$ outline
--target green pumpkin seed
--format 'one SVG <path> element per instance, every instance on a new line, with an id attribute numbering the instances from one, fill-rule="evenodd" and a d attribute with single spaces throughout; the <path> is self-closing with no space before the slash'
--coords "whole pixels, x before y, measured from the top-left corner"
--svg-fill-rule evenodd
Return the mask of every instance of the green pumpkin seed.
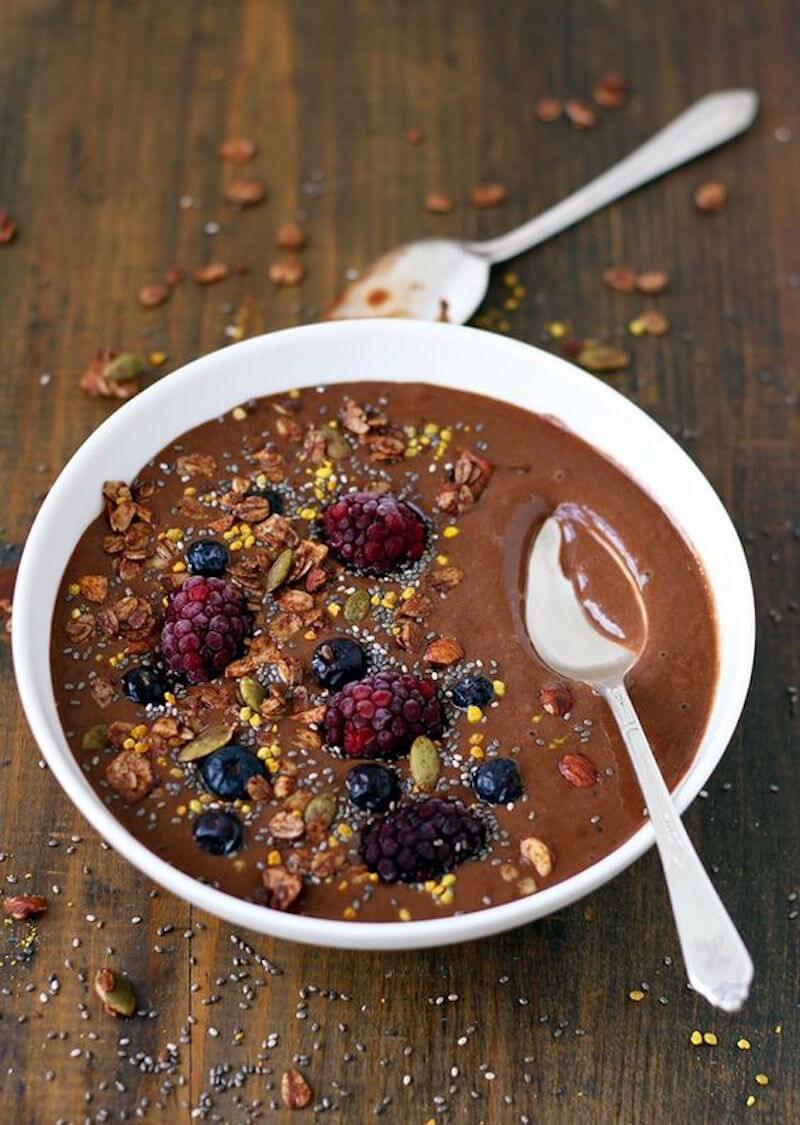
<path id="1" fill-rule="evenodd" d="M 203 731 L 194 739 L 183 747 L 178 755 L 178 761 L 185 762 L 198 760 L 225 746 L 229 743 L 234 727 L 230 724 L 218 723 L 210 726 Z"/>
<path id="2" fill-rule="evenodd" d="M 262 685 L 256 680 L 250 677 L 243 677 L 238 682 L 239 692 L 244 703 L 253 710 L 258 711 L 265 696 L 265 691 Z"/>
<path id="3" fill-rule="evenodd" d="M 293 563 L 294 555 L 292 549 L 287 548 L 279 554 L 273 563 L 268 573 L 266 588 L 267 592 L 271 592 L 278 588 L 286 579 Z"/>
<path id="4" fill-rule="evenodd" d="M 105 749 L 108 744 L 108 728 L 106 724 L 101 723 L 92 727 L 85 732 L 82 739 L 82 749 L 89 751 L 99 751 Z"/>
<path id="5" fill-rule="evenodd" d="M 438 751 L 434 743 L 428 738 L 424 736 L 419 736 L 414 741 L 411 748 L 409 759 L 410 772 L 413 779 L 420 790 L 428 792 L 434 789 L 440 773 L 440 760 Z"/>
<path id="6" fill-rule="evenodd" d="M 336 817 L 338 806 L 337 798 L 332 793 L 322 793 L 314 796 L 305 807 L 303 818 L 306 824 L 314 824 L 326 829 L 332 825 Z"/>
<path id="7" fill-rule="evenodd" d="M 367 617 L 371 608 L 371 602 L 369 592 L 365 589 L 358 589 L 351 594 L 347 599 L 344 606 L 344 616 L 346 621 L 351 624 L 359 623 Z"/>
<path id="8" fill-rule="evenodd" d="M 147 371 L 147 365 L 142 356 L 135 353 L 121 353 L 106 364 L 103 372 L 104 378 L 117 382 L 128 381 L 137 377 Z"/>
<path id="9" fill-rule="evenodd" d="M 116 1016 L 129 1017 L 136 1011 L 137 1003 L 135 992 L 129 979 L 125 974 L 113 971 L 107 968 L 102 968 L 96 972 L 94 983 L 95 990 L 108 1013 Z"/>
<path id="10" fill-rule="evenodd" d="M 338 430 L 328 427 L 326 431 L 326 451 L 327 455 L 330 459 L 335 461 L 342 460 L 350 455 L 350 447 L 346 439 Z"/>

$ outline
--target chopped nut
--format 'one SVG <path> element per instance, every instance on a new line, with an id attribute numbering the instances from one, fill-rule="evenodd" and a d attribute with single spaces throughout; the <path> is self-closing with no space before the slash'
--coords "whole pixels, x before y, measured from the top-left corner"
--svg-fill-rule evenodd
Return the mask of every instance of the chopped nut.
<path id="1" fill-rule="evenodd" d="M 221 159 L 227 162 L 237 164 L 247 163 L 255 154 L 256 146 L 252 140 L 244 137 L 232 137 L 223 141 L 218 148 L 218 154 Z"/>
<path id="2" fill-rule="evenodd" d="M 647 334 L 654 336 L 661 336 L 666 334 L 670 327 L 670 322 L 662 313 L 656 310 L 647 310 L 639 315 L 629 326 L 631 331 L 635 335 Z"/>
<path id="3" fill-rule="evenodd" d="M 438 592 L 443 592 L 454 588 L 462 582 L 465 576 L 463 571 L 460 567 L 453 565 L 449 565 L 436 570 L 430 575 L 430 583 L 434 590 Z"/>
<path id="4" fill-rule="evenodd" d="M 663 271 L 650 271 L 638 275 L 636 279 L 636 288 L 641 292 L 650 295 L 656 295 L 665 291 L 669 283 L 669 279 L 667 273 Z"/>
<path id="5" fill-rule="evenodd" d="M 496 207 L 505 203 L 508 198 L 508 191 L 504 184 L 497 182 L 474 186 L 470 192 L 470 203 L 477 209 L 487 209 Z"/>
<path id="6" fill-rule="evenodd" d="M 22 894 L 4 898 L 2 904 L 4 913 L 12 919 L 23 921 L 40 915 L 46 912 L 48 904 L 46 898 L 40 895 L 32 894 Z"/>
<path id="7" fill-rule="evenodd" d="M 599 781 L 599 774 L 593 763 L 583 754 L 569 753 L 562 756 L 558 763 L 558 769 L 563 778 L 577 788 L 591 788 Z"/>
<path id="8" fill-rule="evenodd" d="M 290 221 L 281 225 L 276 232 L 275 239 L 275 244 L 278 249 L 290 251 L 297 251 L 304 248 L 307 240 L 304 229 L 296 222 Z"/>
<path id="9" fill-rule="evenodd" d="M 545 878 L 551 873 L 554 865 L 554 857 L 553 853 L 546 843 L 538 837 L 533 836 L 522 840 L 520 846 L 521 854 L 534 868 L 540 877 Z"/>
<path id="10" fill-rule="evenodd" d="M 99 575 L 83 575 L 78 580 L 81 594 L 88 600 L 95 603 L 99 603 L 103 602 L 107 595 L 108 589 L 108 580 L 105 576 Z"/>
<path id="11" fill-rule="evenodd" d="M 455 202 L 452 197 L 444 193 L 432 191 L 427 194 L 425 198 L 425 208 L 429 213 L 436 214 L 446 214 L 452 212 L 455 207 Z"/>
<path id="12" fill-rule="evenodd" d="M 625 104 L 626 96 L 626 83 L 624 77 L 619 73 L 613 72 L 601 76 L 596 82 L 593 88 L 593 98 L 598 105 L 606 109 L 615 109 L 620 108 Z"/>
<path id="13" fill-rule="evenodd" d="M 441 637 L 430 643 L 425 651 L 423 658 L 429 664 L 445 667 L 456 663 L 464 657 L 464 650 L 458 641 L 453 638 Z"/>
<path id="14" fill-rule="evenodd" d="M 303 881 L 300 875 L 289 872 L 285 866 L 267 867 L 262 874 L 262 879 L 267 895 L 267 907 L 278 910 L 287 910 L 298 900 L 303 888 Z M 302 1103 L 304 1106 L 308 1101 Z"/>
<path id="15" fill-rule="evenodd" d="M 609 373 L 621 370 L 627 367 L 629 362 L 629 356 L 623 349 L 594 340 L 585 340 L 581 346 L 576 358 L 579 363 L 590 371 L 597 373 Z"/>
<path id="16" fill-rule="evenodd" d="M 0 245 L 9 244 L 15 237 L 18 227 L 17 222 L 4 210 L 0 208 Z"/>
<path id="17" fill-rule="evenodd" d="M 551 97 L 543 97 L 536 102 L 535 113 L 537 120 L 543 123 L 549 123 L 555 121 L 562 115 L 563 109 L 562 103 L 559 99 Z"/>
<path id="18" fill-rule="evenodd" d="M 246 791 L 250 799 L 254 801 L 265 801 L 270 799 L 272 792 L 269 784 L 266 778 L 260 775 L 254 775 L 247 780 L 246 787 Z"/>
<path id="19" fill-rule="evenodd" d="M 411 145 L 417 146 L 422 144 L 425 139 L 424 131 L 419 127 L 414 126 L 408 128 L 406 135 L 407 142 Z"/>
<path id="20" fill-rule="evenodd" d="M 587 102 L 577 99 L 568 99 L 565 104 L 565 112 L 571 124 L 576 128 L 582 130 L 587 130 L 591 128 L 596 124 L 597 118 L 596 112 Z"/>
<path id="21" fill-rule="evenodd" d="M 79 387 L 92 397 L 104 397 L 122 399 L 129 398 L 139 390 L 138 377 L 147 370 L 146 362 L 139 356 L 132 353 L 119 353 L 112 349 L 101 349 L 96 354 L 84 372 L 80 380 Z"/>
<path id="22" fill-rule="evenodd" d="M 609 267 L 603 273 L 602 277 L 605 284 L 610 288 L 617 292 L 626 293 L 630 293 L 634 292 L 637 286 L 637 278 L 635 272 L 623 267 Z"/>
<path id="23" fill-rule="evenodd" d="M 229 268 L 225 263 L 217 262 L 212 262 L 195 269 L 193 276 L 196 283 L 202 285 L 206 285 L 219 282 L 227 278 L 229 274 Z"/>
<path id="24" fill-rule="evenodd" d="M 305 825 L 302 817 L 293 812 L 278 812 L 271 819 L 269 823 L 269 831 L 276 839 L 291 840 L 300 838 L 305 833 Z"/>
<path id="25" fill-rule="evenodd" d="M 304 1108 L 310 1103 L 312 1096 L 312 1091 L 302 1074 L 294 1068 L 289 1068 L 283 1075 L 281 1081 L 281 1095 L 285 1106 L 291 1110 Z"/>
<path id="26" fill-rule="evenodd" d="M 144 285 L 139 291 L 139 301 L 144 307 L 151 308 L 157 307 L 163 304 L 168 300 L 170 293 L 170 289 L 166 284 L 160 283 Z"/>
<path id="27" fill-rule="evenodd" d="M 305 270 L 303 263 L 296 259 L 286 258 L 272 262 L 269 268 L 269 277 L 273 284 L 282 287 L 291 287 L 298 286 L 304 280 Z"/>
<path id="28" fill-rule="evenodd" d="M 266 185 L 261 179 L 244 177 L 233 180 L 226 189 L 224 195 L 226 201 L 237 206 L 251 206 L 260 202 L 266 197 L 267 191 Z"/>
<path id="29" fill-rule="evenodd" d="M 539 702 L 543 710 L 551 715 L 562 718 L 569 714 L 573 705 L 572 695 L 568 687 L 562 683 L 555 683 L 541 688 L 539 694 Z"/>
<path id="30" fill-rule="evenodd" d="M 727 200 L 727 188 L 723 182 L 712 181 L 702 184 L 696 191 L 694 197 L 694 203 L 697 210 L 702 213 L 716 213 L 723 208 Z"/>

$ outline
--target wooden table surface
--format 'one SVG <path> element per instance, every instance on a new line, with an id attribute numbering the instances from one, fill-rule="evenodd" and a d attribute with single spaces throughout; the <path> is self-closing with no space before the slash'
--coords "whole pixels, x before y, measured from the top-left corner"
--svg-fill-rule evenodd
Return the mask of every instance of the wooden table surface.
<path id="1" fill-rule="evenodd" d="M 759 650 L 751 696 L 731 749 L 685 821 L 755 956 L 756 978 L 750 1002 L 738 1015 L 716 1014 L 687 990 L 655 853 L 590 898 L 545 921 L 474 945 L 404 955 L 325 952 L 239 934 L 157 889 L 101 843 L 41 765 L 15 692 L 9 645 L 1 645 L 0 870 L 4 891 L 46 894 L 50 908 L 35 928 L 8 922 L 0 932 L 0 1118 L 26 1123 L 132 1119 L 289 1120 L 280 1103 L 280 1076 L 293 1059 L 312 1085 L 317 1113 L 336 1121 L 449 1122 L 788 1122 L 800 1120 L 799 926 L 800 788 L 796 754 L 797 617 L 800 300 L 798 12 L 789 0 L 633 2 L 362 2 L 5 0 L 0 39 L 0 203 L 20 224 L 15 241 L 0 247 L 0 329 L 3 564 L 15 558 L 44 492 L 71 453 L 114 407 L 77 389 L 81 370 L 102 346 L 169 355 L 154 378 L 231 339 L 314 319 L 350 270 L 401 239 L 440 232 L 487 236 L 522 220 L 595 175 L 702 93 L 730 85 L 753 85 L 764 99 L 761 119 L 749 135 L 585 222 L 512 266 L 527 294 L 507 318 L 511 335 L 559 350 L 544 325 L 564 322 L 570 335 L 626 342 L 632 364 L 609 380 L 673 432 L 718 489 L 744 538 L 758 593 Z M 535 120 L 540 95 L 588 97 L 599 73 L 619 69 L 632 86 L 628 104 L 587 132 Z M 627 336 L 626 323 L 653 300 L 610 292 L 600 277 L 610 263 L 668 270 L 670 290 L 656 301 L 673 325 L 660 339 Z M 222 190 L 238 172 L 216 158 L 221 139 L 251 136 L 259 152 L 239 173 L 267 180 L 269 200 L 239 214 L 222 201 Z M 267 277 L 277 225 L 300 216 L 310 235 L 303 288 L 274 290 Z M 137 291 L 176 263 L 189 270 L 212 259 L 251 270 L 212 287 L 183 283 L 158 310 L 142 309 Z M 104 962 L 130 973 L 146 1013 L 124 1023 L 102 1015 L 88 978 Z M 699 215 L 691 204 L 694 189 L 709 178 L 729 186 L 729 204 L 717 215 Z M 479 213 L 466 202 L 470 186 L 489 180 L 508 185 L 507 205 Z M 432 190 L 450 193 L 458 205 L 447 217 L 426 214 L 423 197 Z M 497 311 L 508 294 L 500 275 L 486 305 Z M 690 1044 L 694 1030 L 716 1034 L 717 1043 Z M 409 127 L 424 129 L 424 144 L 408 144 Z"/>

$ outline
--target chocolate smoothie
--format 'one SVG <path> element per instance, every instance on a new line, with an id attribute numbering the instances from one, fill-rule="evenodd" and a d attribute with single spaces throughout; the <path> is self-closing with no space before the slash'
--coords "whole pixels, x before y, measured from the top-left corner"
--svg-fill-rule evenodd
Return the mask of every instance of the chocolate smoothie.
<path id="1" fill-rule="evenodd" d="M 717 673 L 715 618 L 706 578 L 692 550 L 662 509 L 620 469 L 556 422 L 486 397 L 421 384 L 389 385 L 374 382 L 336 385 L 260 398 L 189 432 L 158 454 L 131 482 L 106 482 L 96 518 L 81 537 L 63 577 L 52 628 L 52 670 L 59 712 L 70 746 L 91 784 L 122 823 L 152 851 L 194 877 L 249 901 L 326 918 L 374 921 L 423 919 L 477 910 L 527 896 L 583 870 L 617 848 L 643 823 L 643 801 L 614 724 L 601 698 L 582 684 L 559 681 L 534 653 L 525 629 L 524 596 L 528 551 L 542 520 L 556 510 L 563 532 L 562 563 L 597 628 L 641 653 L 628 685 L 669 787 L 676 785 L 695 755 L 709 714 Z"/>

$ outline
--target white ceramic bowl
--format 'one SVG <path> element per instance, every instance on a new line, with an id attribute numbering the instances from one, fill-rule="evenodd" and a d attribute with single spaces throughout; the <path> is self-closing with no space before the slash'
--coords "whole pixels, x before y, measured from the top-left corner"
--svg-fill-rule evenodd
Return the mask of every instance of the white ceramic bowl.
<path id="1" fill-rule="evenodd" d="M 374 949 L 413 948 L 459 942 L 515 927 L 565 907 L 620 873 L 654 843 L 648 823 L 616 851 L 575 876 L 520 901 L 460 916 L 406 923 L 362 923 L 323 920 L 270 910 L 207 887 L 152 853 L 120 824 L 89 785 L 66 743 L 56 711 L 49 664 L 51 618 L 59 582 L 79 535 L 99 511 L 101 483 L 107 479 L 131 479 L 146 461 L 183 432 L 251 398 L 284 389 L 353 380 L 423 381 L 487 394 L 556 418 L 622 465 L 680 525 L 702 561 L 714 592 L 719 632 L 720 666 L 715 700 L 699 751 L 674 796 L 682 811 L 697 794 L 724 753 L 742 709 L 750 677 L 754 647 L 754 603 L 749 572 L 738 537 L 717 496 L 691 460 L 659 426 L 617 392 L 567 362 L 525 344 L 480 331 L 441 324 L 375 319 L 313 325 L 257 337 L 199 359 L 165 378 L 115 412 L 87 440 L 60 474 L 33 524 L 22 559 L 14 599 L 13 650 L 18 685 L 30 727 L 53 773 L 84 816 L 109 843 L 151 878 L 180 897 L 236 925 L 289 940 L 336 947 Z"/>

